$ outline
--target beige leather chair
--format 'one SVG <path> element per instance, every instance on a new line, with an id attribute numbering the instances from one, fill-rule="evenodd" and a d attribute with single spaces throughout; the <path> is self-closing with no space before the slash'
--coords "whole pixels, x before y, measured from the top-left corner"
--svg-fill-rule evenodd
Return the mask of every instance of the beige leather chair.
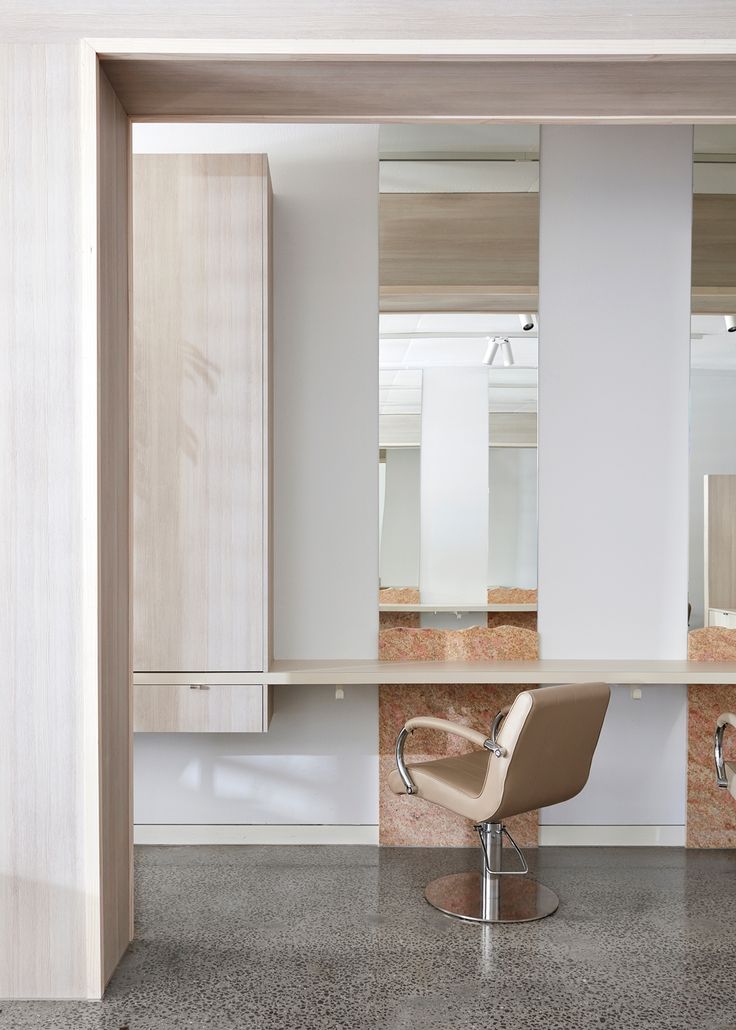
<path id="1" fill-rule="evenodd" d="M 443 877 L 429 884 L 424 894 L 428 902 L 445 914 L 483 923 L 529 921 L 554 913 L 560 902 L 550 889 L 524 876 L 528 871 L 525 859 L 503 824 L 503 819 L 567 800 L 578 794 L 586 783 L 610 697 L 607 684 L 591 684 L 543 687 L 521 692 L 512 705 L 497 714 L 489 736 L 466 726 L 433 717 L 410 718 L 398 736 L 396 747 L 397 768 L 389 775 L 389 785 L 395 794 L 408 794 L 431 802 L 474 821 L 482 851 L 481 873 L 466 873 Z M 405 763 L 404 748 L 408 736 L 420 726 L 464 737 L 480 749 L 467 754 L 420 763 Z M 513 870 L 502 869 L 502 846 L 504 834 L 515 850 L 521 866 Z"/>
<path id="2" fill-rule="evenodd" d="M 728 789 L 732 797 L 736 800 L 736 763 L 723 761 L 723 739 L 726 726 L 736 727 L 736 716 L 732 713 L 723 713 L 718 718 L 716 726 L 714 746 L 714 753 L 718 786 Z"/>

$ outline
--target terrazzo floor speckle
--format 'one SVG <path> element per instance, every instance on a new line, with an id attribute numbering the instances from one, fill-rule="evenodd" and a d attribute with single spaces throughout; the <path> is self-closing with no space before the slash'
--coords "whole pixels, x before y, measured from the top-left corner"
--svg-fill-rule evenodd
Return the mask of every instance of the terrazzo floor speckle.
<path id="1" fill-rule="evenodd" d="M 146 847 L 136 849 L 137 937 L 113 978 L 103 1002 L 0 1002 L 0 1030 L 445 1030 L 500 1026 L 507 1030 L 614 1030 L 736 1030 L 736 852 L 669 849 L 540 849 L 527 852 L 533 872 L 561 896 L 558 914 L 538 923 L 488 928 L 444 918 L 423 901 L 423 885 L 434 877 L 475 867 L 474 849 L 381 849 L 366 847 L 245 847 Z"/>

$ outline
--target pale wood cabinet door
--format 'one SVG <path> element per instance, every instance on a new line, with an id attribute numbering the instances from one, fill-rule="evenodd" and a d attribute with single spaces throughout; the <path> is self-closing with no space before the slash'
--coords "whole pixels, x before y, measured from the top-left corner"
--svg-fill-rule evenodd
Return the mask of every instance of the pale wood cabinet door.
<path id="1" fill-rule="evenodd" d="M 267 274 L 267 165 L 264 155 L 138 155 L 133 158 L 133 259 L 134 367 L 133 371 L 134 495 L 134 669 L 140 671 L 260 671 L 263 667 L 264 615 L 264 296 Z"/>
<path id="2" fill-rule="evenodd" d="M 218 732 L 234 733 L 263 732 L 267 729 L 267 687 L 259 685 L 199 685 L 163 684 L 135 685 L 134 690 L 134 732 L 187 732 L 191 733 Z"/>

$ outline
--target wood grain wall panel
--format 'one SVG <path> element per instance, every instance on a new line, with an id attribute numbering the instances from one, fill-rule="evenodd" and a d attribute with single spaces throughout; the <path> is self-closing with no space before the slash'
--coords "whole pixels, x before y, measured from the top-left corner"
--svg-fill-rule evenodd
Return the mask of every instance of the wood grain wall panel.
<path id="1" fill-rule="evenodd" d="M 107 929 L 117 938 L 116 920 L 127 904 L 127 881 L 115 881 L 128 856 L 102 870 L 101 853 L 124 838 L 129 810 L 100 789 L 100 778 L 126 773 L 127 724 L 111 725 L 100 735 L 100 719 L 125 708 L 128 663 L 125 586 L 127 582 L 125 376 L 119 383 L 117 373 L 125 344 L 124 271 L 105 263 L 125 246 L 121 206 L 104 207 L 109 218 L 97 239 L 97 59 L 84 45 L 16 46 L 0 47 L 0 163 L 5 175 L 0 197 L 0 348 L 7 370 L 0 380 L 0 493 L 4 516 L 0 547 L 0 652 L 4 661 L 2 741 L 0 753 L 0 920 L 6 945 L 0 949 L 0 997 L 99 997 L 103 988 L 101 909 L 109 903 L 115 908 Z M 122 441 L 98 435 L 100 410 L 122 427 Z M 100 122 L 119 141 L 120 115 L 108 125 L 107 106 Z M 98 297 L 97 245 L 106 288 Z M 103 830 L 101 812 L 110 817 Z"/>
<path id="2" fill-rule="evenodd" d="M 130 588 L 131 540 L 130 509 L 129 384 L 130 376 L 128 303 L 129 180 L 130 122 L 102 72 L 98 92 L 98 248 L 99 456 L 99 490 L 100 776 L 103 979 L 106 984 L 132 937 L 131 668 L 131 599 Z"/>
<path id="3" fill-rule="evenodd" d="M 446 45 L 471 39 L 488 46 L 490 34 L 499 52 L 519 50 L 516 41 L 529 40 L 532 52 L 547 53 L 550 46 L 534 46 L 536 41 L 561 41 L 565 52 L 629 52 L 628 40 L 648 39 L 655 42 L 642 52 L 655 58 L 671 50 L 687 50 L 686 42 L 702 40 L 704 49 L 724 52 L 718 41 L 730 42 L 736 35 L 736 17 L 729 6 L 718 0 L 679 0 L 675 6 L 670 0 L 622 0 L 614 6 L 583 5 L 577 0 L 521 0 L 512 7 L 502 0 L 458 0 L 449 8 L 444 0 L 404 0 L 400 6 L 390 0 L 374 0 L 356 5 L 355 0 L 323 0 L 305 5 L 302 0 L 271 0 L 267 5 L 255 0 L 224 0 L 206 11 L 197 0 L 181 0 L 172 19 L 171 8 L 160 0 L 143 6 L 111 6 L 103 0 L 95 0 L 71 9 L 59 0 L 50 0 L 31 6 L 9 3 L 0 16 L 3 39 L 72 41 L 82 36 L 187 37 L 273 40 L 281 36 L 287 26 L 290 37 L 297 40 L 344 39 L 388 40 L 395 39 L 438 41 Z M 682 41 L 682 47 L 668 47 L 667 40 Z"/>
<path id="4" fill-rule="evenodd" d="M 185 54 L 176 59 L 132 56 L 104 60 L 107 73 L 129 115 L 164 119 L 229 118 L 245 120 L 321 121 L 462 120 L 539 123 L 583 120 L 675 122 L 734 121 L 733 98 L 736 87 L 736 62 L 712 59 L 706 65 L 690 62 L 520 60 L 351 60 L 342 58 L 308 61 L 189 57 Z"/>
<path id="5" fill-rule="evenodd" d="M 581 5 L 579 0 L 521 0 L 512 7 L 502 0 L 457 0 L 450 8 L 444 0 L 404 0 L 400 6 L 390 0 L 374 0 L 356 5 L 355 0 L 323 0 L 305 5 L 302 0 L 271 0 L 267 5 L 257 0 L 223 0 L 210 10 L 193 0 L 179 2 L 173 19 L 170 6 L 158 0 L 144 6 L 111 5 L 103 0 L 92 0 L 72 9 L 60 0 L 47 0 L 41 5 L 8 4 L 0 17 L 3 39 L 69 41 L 87 35 L 145 37 L 276 39 L 287 29 L 292 40 L 428 40 L 451 46 L 453 41 L 475 40 L 498 51 L 518 51 L 518 41 L 529 40 L 532 53 L 549 53 L 550 41 L 561 41 L 563 51 L 574 53 L 604 52 L 627 53 L 629 40 L 647 39 L 655 42 L 641 52 L 656 58 L 671 51 L 688 50 L 688 41 L 703 40 L 703 49 L 719 53 L 736 35 L 736 17 L 728 5 L 718 0 L 646 0 L 622 0 L 614 6 Z M 669 40 L 683 43 L 678 47 L 667 46 Z"/>
<path id="6" fill-rule="evenodd" d="M 140 671 L 251 671 L 263 669 L 264 437 L 263 429 L 264 315 L 263 289 L 265 244 L 264 223 L 265 159 L 260 155 L 140 155 L 133 159 L 134 221 L 134 535 L 134 667 Z"/>
<path id="7" fill-rule="evenodd" d="M 708 475 L 705 484 L 707 510 L 706 527 L 707 567 L 706 571 L 707 585 L 706 613 L 709 607 L 736 611 L 736 475 Z"/>

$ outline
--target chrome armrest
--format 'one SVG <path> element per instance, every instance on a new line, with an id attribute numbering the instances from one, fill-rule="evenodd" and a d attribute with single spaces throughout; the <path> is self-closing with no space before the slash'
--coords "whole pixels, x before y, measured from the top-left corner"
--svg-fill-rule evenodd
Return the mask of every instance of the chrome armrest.
<path id="1" fill-rule="evenodd" d="M 412 731 L 405 726 L 400 732 L 397 738 L 395 753 L 397 769 L 406 789 L 407 794 L 411 795 L 415 793 L 416 787 L 410 776 L 404 760 L 403 753 L 406 739 Z"/>
<path id="2" fill-rule="evenodd" d="M 726 726 L 728 725 L 736 727 L 736 716 L 732 713 L 723 713 L 718 717 L 714 739 L 714 755 L 717 778 L 717 786 L 728 788 L 728 782 L 723 755 L 723 739 Z"/>
<path id="3" fill-rule="evenodd" d="M 504 706 L 496 715 L 492 723 L 490 737 L 485 741 L 483 746 L 489 750 L 497 757 L 504 757 L 507 750 L 497 743 L 497 735 L 503 720 L 510 710 L 510 706 Z"/>
<path id="4" fill-rule="evenodd" d="M 486 738 L 483 733 L 461 724 L 438 718 L 426 716 L 413 717 L 407 721 L 397 738 L 395 752 L 396 763 L 399 774 L 408 794 L 416 794 L 416 786 L 412 780 L 404 760 L 404 748 L 407 737 L 417 728 L 424 728 L 438 730 L 462 737 L 479 747 L 488 749 L 497 757 L 503 757 L 506 753 L 504 748 L 495 741 L 494 730 L 499 717 L 505 715 L 506 710 L 494 719 L 491 737 Z"/>

